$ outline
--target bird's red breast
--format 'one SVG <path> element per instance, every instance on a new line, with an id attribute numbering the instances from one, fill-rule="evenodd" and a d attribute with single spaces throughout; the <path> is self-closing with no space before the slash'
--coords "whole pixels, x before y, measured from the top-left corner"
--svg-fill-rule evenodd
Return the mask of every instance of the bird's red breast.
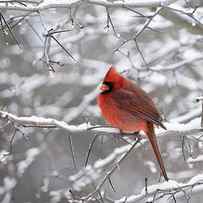
<path id="1" fill-rule="evenodd" d="M 115 69 L 114 67 L 110 67 L 109 71 L 107 72 L 105 77 L 101 86 L 101 92 L 97 99 L 98 104 L 100 108 L 102 114 L 106 121 L 114 127 L 118 128 L 123 131 L 128 131 L 133 132 L 142 130 L 146 132 L 146 121 L 152 122 L 157 125 L 162 125 L 160 116 L 152 100 L 144 91 L 129 80 L 120 75 Z"/>

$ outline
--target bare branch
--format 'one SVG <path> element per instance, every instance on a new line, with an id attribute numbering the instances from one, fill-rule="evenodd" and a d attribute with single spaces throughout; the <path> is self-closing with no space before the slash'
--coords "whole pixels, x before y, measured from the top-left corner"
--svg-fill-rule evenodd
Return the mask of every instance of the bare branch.
<path id="1" fill-rule="evenodd" d="M 168 20 L 172 22 L 176 25 L 182 28 L 184 28 L 188 31 L 194 34 L 201 34 L 202 36 L 203 30 L 203 26 L 200 22 L 195 19 L 194 18 L 192 15 L 188 15 L 188 13 L 175 9 L 171 8 L 164 8 L 159 14 Z"/>
<path id="2" fill-rule="evenodd" d="M 158 15 L 159 13 L 163 8 L 161 7 L 162 8 L 158 8 L 154 14 L 148 18 L 147 19 L 144 24 L 134 35 L 134 36 L 127 39 L 122 42 L 119 47 L 114 50 L 115 52 L 117 51 L 123 46 L 130 41 L 133 40 L 136 42 L 137 42 L 137 38 L 143 33 L 152 21 L 154 18 L 154 17 Z M 142 53 L 141 56 L 143 57 Z"/>

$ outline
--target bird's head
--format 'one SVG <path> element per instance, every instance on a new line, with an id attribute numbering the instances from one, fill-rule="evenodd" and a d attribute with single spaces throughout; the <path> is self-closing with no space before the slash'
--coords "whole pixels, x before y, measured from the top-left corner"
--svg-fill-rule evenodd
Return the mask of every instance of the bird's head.
<path id="1" fill-rule="evenodd" d="M 104 78 L 104 79 L 100 87 L 101 93 L 102 94 L 110 93 L 111 92 L 122 87 L 125 79 L 119 74 L 113 66 L 110 66 L 110 67 Z"/>

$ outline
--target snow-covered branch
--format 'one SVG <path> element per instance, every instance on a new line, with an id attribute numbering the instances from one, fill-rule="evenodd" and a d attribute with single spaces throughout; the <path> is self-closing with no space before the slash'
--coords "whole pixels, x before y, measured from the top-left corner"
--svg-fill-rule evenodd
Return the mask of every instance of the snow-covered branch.
<path id="1" fill-rule="evenodd" d="M 184 28 L 188 31 L 194 34 L 198 34 L 198 35 L 203 33 L 203 26 L 201 22 L 193 16 L 193 14 L 188 13 L 182 10 L 170 8 L 171 7 L 169 7 L 162 9 L 162 11 L 160 13 L 163 17 L 172 22 L 176 25 L 182 28 Z"/>
<path id="2" fill-rule="evenodd" d="M 135 0 L 137 1 L 129 0 L 88 0 L 87 2 L 91 4 L 94 4 L 104 6 L 120 7 L 124 6 L 137 7 L 153 7 L 166 6 L 178 0 Z"/>
<path id="3" fill-rule="evenodd" d="M 25 127 L 47 128 L 59 128 L 72 132 L 80 132 L 88 130 L 99 132 L 114 133 L 119 133 L 119 130 L 117 129 L 106 126 L 99 126 L 92 125 L 89 123 L 84 123 L 77 125 L 71 125 L 66 122 L 62 121 L 52 118 L 47 118 L 35 116 L 17 116 L 11 113 L 9 113 L 5 111 L 0 111 L 0 119 L 9 121 L 14 123 L 20 126 Z M 200 127 L 200 119 L 199 117 L 197 118 L 192 120 L 186 124 L 182 124 L 178 123 L 174 120 L 176 122 L 167 122 L 163 124 L 167 127 L 167 131 L 164 130 L 159 128 L 156 128 L 156 132 L 158 136 L 165 136 L 169 135 L 172 136 L 187 135 L 197 134 L 202 132 L 202 130 Z"/>
<path id="4" fill-rule="evenodd" d="M 152 185 L 147 187 L 148 188 L 143 188 L 143 189 L 139 194 L 130 196 L 128 197 L 124 197 L 121 199 L 114 202 L 118 203 L 124 203 L 122 202 L 131 203 L 138 202 L 145 199 L 149 200 L 146 202 L 154 202 L 159 199 L 165 198 L 170 199 L 182 197 L 186 196 L 188 190 L 192 190 L 192 193 L 203 191 L 203 174 L 198 174 L 190 179 L 188 182 L 184 183 L 179 183 L 173 180 L 170 180 L 170 181 Z"/>
<path id="5" fill-rule="evenodd" d="M 94 183 L 103 176 L 102 181 L 98 184 L 97 189 L 101 189 L 101 185 L 103 185 L 103 180 L 107 180 L 107 176 L 109 177 L 114 171 L 118 164 L 117 160 L 125 155 L 131 148 L 133 144 L 130 144 L 114 149 L 113 152 L 106 157 L 102 159 L 96 161 L 95 163 L 84 168 L 74 175 L 69 178 L 72 182 L 72 189 L 76 191 L 81 191 L 85 188 Z M 174 181 L 171 181 L 168 183 L 159 184 L 154 186 L 150 186 L 147 195 L 144 191 L 139 195 L 133 196 L 129 198 L 128 201 L 131 202 L 131 198 L 136 198 L 132 200 L 137 200 L 154 195 L 155 192 L 157 192 L 156 200 L 162 194 L 170 195 L 177 194 L 180 189 L 184 190 L 190 188 L 199 184 L 199 180 L 192 184 L 190 180 L 188 183 L 178 183 Z M 167 137 L 176 136 L 185 136 L 192 137 L 198 136 L 202 133 L 202 129 L 193 129 L 194 125 L 199 125 L 200 117 L 194 122 L 193 120 L 185 125 L 183 124 L 165 124 L 170 129 L 175 129 L 173 130 L 169 130 L 164 133 L 158 133 L 158 132 L 162 130 L 157 129 L 158 136 L 169 136 Z M 134 150 L 138 148 L 144 144 L 147 143 L 147 139 L 141 139 L 133 148 Z M 105 170 L 111 166 L 112 168 L 108 171 L 107 169 L 106 175 L 103 174 Z M 90 195 L 86 196 L 89 198 L 92 194 L 96 194 L 94 190 Z M 170 194 L 168 192 L 168 190 L 172 190 Z M 162 188 L 165 187 L 165 190 Z"/>
<path id="6" fill-rule="evenodd" d="M 90 4 L 103 6 L 118 7 L 128 6 L 135 7 L 152 7 L 167 6 L 172 3 L 176 1 L 177 0 L 140 0 L 136 1 L 130 0 L 85 0 L 87 1 L 79 0 L 68 0 L 70 1 L 62 0 L 55 1 L 53 0 L 44 0 L 43 2 L 36 6 L 31 4 L 27 5 L 28 4 L 23 5 L 16 2 L 15 4 L 12 0 L 12 2 L 8 0 L 9 1 L 0 1 L 0 9 L 14 10 L 23 11 L 31 11 L 35 12 L 54 8 L 67 8 L 73 6 L 77 4 L 84 3 Z"/>
<path id="7" fill-rule="evenodd" d="M 5 111 L 0 111 L 0 118 L 15 123 L 20 126 L 26 127 L 47 128 L 61 128 L 71 132 L 80 132 L 88 130 L 90 130 L 98 132 L 115 133 L 119 133 L 119 130 L 106 126 L 98 126 L 92 125 L 89 123 L 84 123 L 77 125 L 71 125 L 66 122 L 62 121 L 52 118 L 47 118 L 35 116 L 17 116 L 11 113 L 9 113 Z M 174 136 L 181 135 L 189 135 L 193 134 L 200 133 L 203 131 L 200 127 L 200 118 L 196 118 L 186 124 L 182 124 L 175 122 L 168 122 L 163 124 L 167 127 L 167 131 L 160 129 L 161 128 L 156 129 L 156 133 L 160 135 L 157 136 L 167 135 L 170 134 Z"/>
<path id="8" fill-rule="evenodd" d="M 19 117 L 13 114 L 7 112 L 1 111 L 0 112 L 0 118 L 3 119 L 8 119 L 8 120 L 17 124 L 24 127 L 29 127 L 48 128 L 61 128 L 71 132 L 80 132 L 86 130 L 87 130 L 92 127 L 89 123 L 85 123 L 78 125 L 70 125 L 63 121 L 61 121 L 51 118 L 46 118 L 34 116 L 23 116 Z"/>
<path id="9" fill-rule="evenodd" d="M 193 193 L 203 190 L 203 177 L 202 173 L 203 161 L 203 136 L 202 92 L 203 88 L 202 55 L 202 18 L 203 7 L 202 0 L 49 0 L 0 0 L 0 24 L 1 30 L 0 39 L 3 48 L 0 59 L 0 107 L 0 165 L 2 177 L 2 182 L 0 186 L 0 195 L 3 202 L 10 202 L 14 199 L 19 202 L 38 201 L 59 202 L 63 201 L 79 203 L 84 202 L 153 202 L 175 202 L 175 198 L 191 198 L 191 202 L 198 201 Z M 161 113 L 165 114 L 164 121 L 167 130 L 155 127 L 156 134 L 170 181 L 158 184 L 159 169 L 150 147 L 147 137 L 141 131 L 139 135 L 131 134 L 124 134 L 120 135 L 120 131 L 107 125 L 100 125 L 99 113 L 95 100 L 97 93 L 96 85 L 101 81 L 107 70 L 109 63 L 113 64 L 124 75 L 133 80 L 150 94 Z M 30 193 L 25 195 L 17 199 L 24 189 Z M 28 191 L 26 187 L 27 182 L 31 185 Z M 127 156 L 133 149 L 132 156 Z M 144 182 L 145 176 L 150 178 Z M 117 191 L 112 194 L 110 189 Z M 22 185 L 21 181 L 26 183 Z"/>

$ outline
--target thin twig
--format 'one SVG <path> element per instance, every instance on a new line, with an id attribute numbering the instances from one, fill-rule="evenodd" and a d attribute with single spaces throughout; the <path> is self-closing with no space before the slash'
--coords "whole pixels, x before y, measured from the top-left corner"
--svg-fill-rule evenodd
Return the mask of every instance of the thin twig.
<path id="1" fill-rule="evenodd" d="M 115 27 L 112 20 L 109 12 L 109 8 L 107 6 L 106 9 L 107 19 L 107 23 L 106 27 L 109 28 L 111 24 L 111 26 L 112 28 L 115 36 L 118 38 L 119 38 L 119 36 L 116 31 L 115 28 Z"/>
<path id="2" fill-rule="evenodd" d="M 146 67 L 147 66 L 148 66 L 144 56 L 140 48 L 136 38 L 134 38 L 134 40 L 137 50 L 141 57 Z"/>
<path id="3" fill-rule="evenodd" d="M 76 62 L 78 62 L 72 55 L 67 48 L 64 47 L 52 34 L 50 37 L 55 40 L 56 43 L 65 51 L 68 55 L 69 56 Z"/>
<path id="4" fill-rule="evenodd" d="M 68 142 L 70 147 L 71 154 L 74 167 L 75 170 L 79 169 L 78 168 L 76 162 L 74 149 L 72 139 L 70 135 L 67 135 Z"/>
<path id="5" fill-rule="evenodd" d="M 100 134 L 96 134 L 93 138 L 88 149 L 88 150 L 85 161 L 85 168 L 87 166 L 89 159 L 90 154 L 92 150 L 94 144 L 99 135 Z"/>
<path id="6" fill-rule="evenodd" d="M 118 51 L 119 49 L 127 43 L 132 40 L 137 40 L 138 37 L 142 34 L 152 21 L 155 16 L 159 14 L 159 12 L 164 8 L 160 7 L 162 8 L 158 8 L 154 14 L 150 17 L 149 17 L 141 28 L 142 29 L 138 30 L 134 36 L 127 39 L 122 42 L 119 46 L 119 47 L 114 50 L 114 52 Z"/>
<path id="7" fill-rule="evenodd" d="M 4 22 L 4 23 L 8 30 L 12 38 L 16 43 L 19 47 L 20 48 L 21 48 L 20 44 L 13 33 L 11 27 L 10 26 L 5 19 L 2 13 L 0 11 L 0 14 L 2 22 Z"/>

